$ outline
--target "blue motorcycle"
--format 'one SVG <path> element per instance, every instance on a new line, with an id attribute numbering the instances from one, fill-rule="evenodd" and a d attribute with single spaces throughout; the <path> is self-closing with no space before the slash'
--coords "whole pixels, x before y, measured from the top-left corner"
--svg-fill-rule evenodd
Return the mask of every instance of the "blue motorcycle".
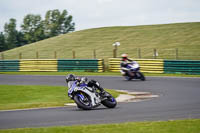
<path id="1" fill-rule="evenodd" d="M 102 104 L 107 107 L 110 108 L 115 108 L 117 104 L 117 102 L 115 98 L 109 93 L 104 90 L 104 94 L 100 94 L 102 93 L 96 88 L 101 86 L 100 85 L 97 81 L 91 80 L 94 82 L 91 82 L 91 81 L 87 83 L 85 82 L 80 82 L 76 80 L 66 80 L 68 85 L 68 96 L 76 103 L 78 108 L 85 110 L 90 110 L 99 106 Z"/>

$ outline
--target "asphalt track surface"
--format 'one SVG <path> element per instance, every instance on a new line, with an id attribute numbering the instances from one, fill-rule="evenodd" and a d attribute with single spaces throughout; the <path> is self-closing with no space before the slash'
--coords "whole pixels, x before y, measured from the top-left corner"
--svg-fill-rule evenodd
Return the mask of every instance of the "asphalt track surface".
<path id="1" fill-rule="evenodd" d="M 144 101 L 140 102 L 126 103 L 119 103 L 116 108 L 112 109 L 108 109 L 102 106 L 94 110 L 88 111 L 79 110 L 75 107 L 64 107 L 44 109 L 25 110 L 7 111 L 0 111 L 0 129 L 14 128 L 37 127 L 55 126 L 62 125 L 76 125 L 89 124 L 112 123 L 116 123 L 132 121 L 149 121 L 168 120 L 181 119 L 196 118 L 200 118 L 200 78 L 185 78 L 163 77 L 147 77 L 147 81 L 144 82 L 140 81 L 125 81 L 122 77 L 108 76 L 89 76 L 89 79 L 94 79 L 99 81 L 103 87 L 107 88 L 124 90 L 148 92 L 159 95 L 159 97 Z M 64 76 L 28 76 L 6 75 L 0 75 L 0 84 L 27 85 L 45 85 L 66 86 Z"/>

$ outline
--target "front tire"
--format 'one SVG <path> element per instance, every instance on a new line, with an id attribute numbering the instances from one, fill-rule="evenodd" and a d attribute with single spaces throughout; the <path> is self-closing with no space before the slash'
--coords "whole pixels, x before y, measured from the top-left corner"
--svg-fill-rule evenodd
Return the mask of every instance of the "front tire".
<path id="1" fill-rule="evenodd" d="M 140 80 L 145 81 L 146 79 L 144 75 L 142 74 L 144 73 L 139 72 L 138 73 L 140 76 Z"/>
<path id="2" fill-rule="evenodd" d="M 106 92 L 109 96 L 108 95 L 107 99 L 103 100 L 101 103 L 105 106 L 109 108 L 115 108 L 117 104 L 117 102 L 115 98 L 110 94 L 107 92 Z"/>
<path id="3" fill-rule="evenodd" d="M 74 97 L 74 100 L 77 105 L 78 108 L 85 110 L 91 110 L 92 108 L 92 106 L 88 96 L 85 96 L 86 100 L 85 101 L 81 99 L 81 98 L 77 93 Z"/>

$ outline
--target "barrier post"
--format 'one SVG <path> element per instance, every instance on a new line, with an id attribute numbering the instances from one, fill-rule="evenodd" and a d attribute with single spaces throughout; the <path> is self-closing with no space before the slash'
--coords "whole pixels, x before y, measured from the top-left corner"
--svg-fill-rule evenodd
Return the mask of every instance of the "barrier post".
<path id="1" fill-rule="evenodd" d="M 103 65 L 103 72 L 105 72 L 105 68 L 106 70 L 105 65 L 104 59 L 102 59 Z"/>
<path id="2" fill-rule="evenodd" d="M 4 59 L 4 54 L 2 52 L 1 57 L 3 61 Z"/>
<path id="3" fill-rule="evenodd" d="M 39 59 L 39 54 L 37 50 L 36 55 L 36 59 Z"/>
<path id="4" fill-rule="evenodd" d="M 178 48 L 175 49 L 176 53 L 176 57 L 175 57 L 177 61 L 178 59 Z"/>
<path id="5" fill-rule="evenodd" d="M 113 53 L 113 58 L 117 58 L 117 47 L 120 46 L 120 42 L 116 42 L 112 45 L 114 46 Z"/>
<path id="6" fill-rule="evenodd" d="M 157 57 L 157 51 L 158 50 L 154 49 L 154 53 L 153 56 L 154 54 L 154 59 L 158 58 Z"/>
<path id="7" fill-rule="evenodd" d="M 57 59 L 57 53 L 58 52 L 54 51 L 54 58 Z"/>
<path id="8" fill-rule="evenodd" d="M 96 59 L 96 50 L 94 48 L 93 53 L 94 59 Z"/>
<path id="9" fill-rule="evenodd" d="M 22 59 L 22 53 L 20 51 L 19 55 L 19 59 Z"/>
<path id="10" fill-rule="evenodd" d="M 140 60 L 141 56 L 141 50 L 142 49 L 138 48 L 138 57 Z"/>
<path id="11" fill-rule="evenodd" d="M 75 53 L 75 51 L 72 51 L 73 57 L 74 60 L 76 58 Z"/>
<path id="12" fill-rule="evenodd" d="M 116 58 L 117 56 L 116 57 L 117 53 L 117 49 L 113 49 L 113 58 Z"/>

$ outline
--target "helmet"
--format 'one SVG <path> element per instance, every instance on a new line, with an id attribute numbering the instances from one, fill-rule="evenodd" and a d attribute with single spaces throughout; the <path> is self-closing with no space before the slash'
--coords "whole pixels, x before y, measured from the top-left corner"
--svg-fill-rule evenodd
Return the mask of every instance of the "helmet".
<path id="1" fill-rule="evenodd" d="M 122 54 L 122 56 L 121 54 L 122 58 L 127 58 L 129 56 L 126 54 Z"/>
<path id="2" fill-rule="evenodd" d="M 72 74 L 70 74 L 66 76 L 66 82 L 73 81 L 75 81 L 75 76 Z"/>
<path id="3" fill-rule="evenodd" d="M 123 61 L 127 60 L 128 55 L 127 54 L 123 54 L 122 55 L 121 54 L 122 58 Z"/>

